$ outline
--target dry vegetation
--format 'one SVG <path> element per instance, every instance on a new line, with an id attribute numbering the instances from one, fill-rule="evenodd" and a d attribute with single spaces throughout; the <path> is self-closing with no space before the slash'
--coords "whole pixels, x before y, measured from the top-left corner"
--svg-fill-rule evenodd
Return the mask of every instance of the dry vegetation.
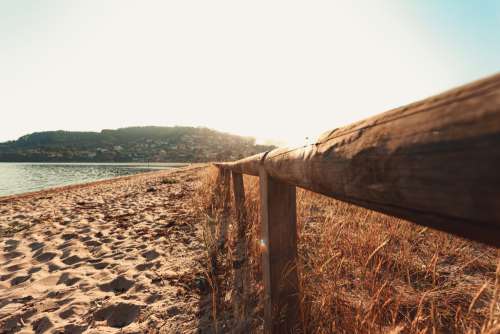
<path id="1" fill-rule="evenodd" d="M 305 332 L 312 333 L 500 333 L 500 285 L 499 258 L 497 250 L 387 216 L 355 207 L 299 188 L 297 194 L 300 286 Z M 238 238 L 233 209 L 225 216 L 216 179 L 217 172 L 214 168 L 207 171 L 203 184 L 192 204 L 201 210 L 207 221 L 206 240 L 210 266 L 209 270 L 213 292 L 213 317 L 217 332 L 259 332 L 262 328 L 262 308 L 260 300 L 262 293 L 259 244 L 259 202 L 257 178 L 245 176 L 246 206 L 248 221 L 246 229 L 238 232 L 247 238 Z M 228 241 L 225 245 L 220 242 L 228 226 Z"/>

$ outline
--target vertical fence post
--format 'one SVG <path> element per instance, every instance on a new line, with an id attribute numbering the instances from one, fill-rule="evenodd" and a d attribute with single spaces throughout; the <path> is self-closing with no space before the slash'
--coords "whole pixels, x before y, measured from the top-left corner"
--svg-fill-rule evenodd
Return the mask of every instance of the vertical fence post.
<path id="1" fill-rule="evenodd" d="M 247 319 L 247 312 L 246 303 L 249 280 L 248 273 L 248 248 L 246 231 L 247 233 L 247 216 L 245 206 L 245 196 L 243 179 L 243 175 L 240 173 L 232 172 L 232 180 L 235 205 L 235 211 L 237 224 L 236 229 L 236 242 L 233 262 L 233 266 L 235 273 L 235 283 L 233 291 L 234 308 L 236 318 L 240 320 L 243 324 Z"/>
<path id="2" fill-rule="evenodd" d="M 222 191 L 223 199 L 223 208 L 226 215 L 229 210 L 229 206 L 231 187 L 230 181 L 231 175 L 230 171 L 226 169 L 222 169 L 222 179 L 223 187 Z"/>
<path id="3" fill-rule="evenodd" d="M 243 236 L 242 235 L 246 229 L 246 219 L 245 200 L 245 196 L 243 179 L 243 175 L 239 173 L 233 172 L 232 171 L 233 191 L 234 195 L 236 216 L 238 225 L 237 233 L 239 238 Z"/>
<path id="4" fill-rule="evenodd" d="M 230 189 L 231 191 L 230 179 L 231 175 L 229 170 L 223 168 L 219 168 L 219 177 L 221 186 L 220 187 L 222 202 L 222 215 L 221 220 L 219 226 L 219 231 L 218 235 L 219 247 L 221 249 L 225 248 L 226 243 L 229 224 L 229 220 L 228 213 L 229 215 Z"/>
<path id="5" fill-rule="evenodd" d="M 301 332 L 300 307 L 298 290 L 297 261 L 296 199 L 296 190 L 294 186 L 281 182 L 269 176 L 262 166 L 259 172 L 260 186 L 262 234 L 261 244 L 264 286 L 264 313 L 265 321 L 264 328 L 266 333 L 292 333 Z"/>

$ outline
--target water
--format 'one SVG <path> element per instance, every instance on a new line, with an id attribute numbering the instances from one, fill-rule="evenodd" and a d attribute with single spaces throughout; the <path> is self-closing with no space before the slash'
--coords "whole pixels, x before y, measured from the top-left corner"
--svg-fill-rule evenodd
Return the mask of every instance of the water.
<path id="1" fill-rule="evenodd" d="M 140 164 L 136 163 L 127 164 L 117 163 L 12 163 L 0 163 L 0 196 L 24 193 L 54 187 L 89 182 L 99 180 L 151 171 L 155 169 L 168 169 L 178 167 L 186 164 L 166 163 Z"/>

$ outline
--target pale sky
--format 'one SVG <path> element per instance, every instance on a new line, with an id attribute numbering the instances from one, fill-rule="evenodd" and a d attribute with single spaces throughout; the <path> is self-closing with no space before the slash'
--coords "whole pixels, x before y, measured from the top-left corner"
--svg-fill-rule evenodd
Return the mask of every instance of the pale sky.
<path id="1" fill-rule="evenodd" d="M 254 136 L 259 140 L 272 139 L 281 140 L 290 145 L 302 145 L 305 137 L 316 138 L 323 132 L 500 71 L 500 1 L 421 0 L 409 1 L 205 1 L 50 0 L 0 0 L 0 141 L 11 140 L 30 132 L 50 130 L 95 130 L 142 125 L 170 126 L 175 125 L 203 126 L 237 134 Z"/>

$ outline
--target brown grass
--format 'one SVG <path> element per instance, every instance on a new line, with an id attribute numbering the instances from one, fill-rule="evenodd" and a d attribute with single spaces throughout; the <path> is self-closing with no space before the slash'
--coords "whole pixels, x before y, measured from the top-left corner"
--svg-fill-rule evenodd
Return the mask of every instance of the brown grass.
<path id="1" fill-rule="evenodd" d="M 310 333 L 500 333 L 500 289 L 499 254 L 495 249 L 331 199 L 299 188 L 297 194 L 297 206 L 299 249 L 299 274 L 305 332 Z M 248 214 L 248 227 L 246 231 L 248 259 L 243 265 L 248 271 L 245 278 L 245 313 L 235 312 L 235 302 L 242 289 L 235 289 L 239 266 L 235 266 L 235 249 L 239 241 L 236 237 L 234 212 L 229 218 L 229 240 L 226 246 L 217 245 L 218 228 L 225 220 L 216 179 L 217 172 L 214 168 L 208 170 L 193 205 L 198 208 L 212 228 L 207 228 L 207 254 L 211 264 L 209 270 L 214 288 L 214 326 L 217 331 L 259 332 L 262 328 L 262 287 L 259 243 L 260 237 L 258 178 L 245 176 L 246 209 Z"/>

